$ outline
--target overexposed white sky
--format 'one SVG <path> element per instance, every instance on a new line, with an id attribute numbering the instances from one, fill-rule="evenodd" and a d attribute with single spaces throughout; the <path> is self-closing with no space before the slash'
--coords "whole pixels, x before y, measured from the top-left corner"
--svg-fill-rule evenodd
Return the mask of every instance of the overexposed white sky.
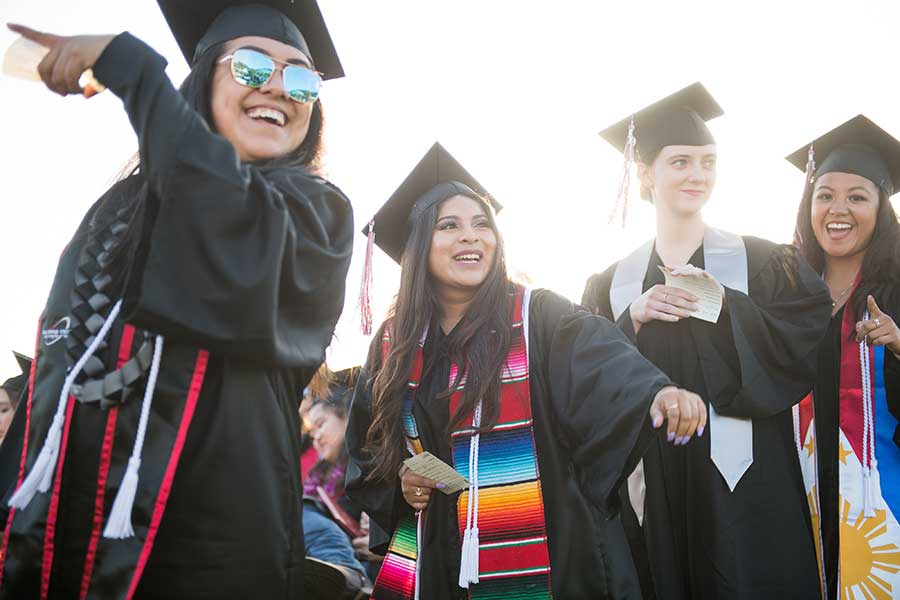
<path id="1" fill-rule="evenodd" d="M 328 83 L 322 97 L 327 114 L 328 176 L 350 196 L 359 230 L 437 139 L 506 206 L 499 218 L 512 270 L 525 270 L 537 285 L 552 288 L 577 301 L 587 276 L 609 265 L 653 234 L 653 213 L 632 188 L 628 227 L 606 223 L 620 179 L 622 157 L 595 134 L 598 130 L 698 79 L 704 83 L 727 113 L 711 123 L 719 154 L 717 187 L 705 212 L 708 223 L 737 232 L 789 242 L 803 179 L 782 157 L 821 133 L 861 112 L 900 138 L 900 79 L 896 74 L 897 45 L 894 26 L 900 21 L 900 4 L 894 0 L 757 2 L 634 0 L 629 1 L 521 0 L 320 0 L 348 77 Z M 10 349 L 33 354 L 36 324 L 54 275 L 57 258 L 84 215 L 137 144 L 120 101 L 108 92 L 90 100 L 57 97 L 38 84 L 0 76 L 0 272 L 3 284 L 0 306 L 0 380 L 16 372 Z M 0 19 L 60 34 L 132 32 L 170 59 L 169 76 L 178 84 L 188 69 L 153 0 L 0 0 Z M 356 306 L 365 241 L 359 234 L 348 279 L 346 305 L 329 358 L 337 369 L 364 361 L 368 341 L 359 332 Z M 376 250 L 374 310 L 379 321 L 396 290 L 400 269 Z M 5 49 L 16 37 L 4 29 L 0 34 L 0 49 Z"/>

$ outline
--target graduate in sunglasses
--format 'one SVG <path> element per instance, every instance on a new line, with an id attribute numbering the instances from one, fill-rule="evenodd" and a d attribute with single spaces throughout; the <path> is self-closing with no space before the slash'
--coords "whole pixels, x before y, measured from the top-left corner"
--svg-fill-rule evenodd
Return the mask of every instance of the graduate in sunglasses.
<path id="1" fill-rule="evenodd" d="M 122 101 L 139 141 L 139 163 L 92 207 L 62 255 L 44 312 L 27 406 L 18 412 L 26 433 L 16 443 L 17 478 L 4 499 L 11 504 L 0 553 L 0 598 L 296 598 L 302 595 L 303 542 L 297 397 L 322 361 L 341 311 L 352 240 L 352 212 L 346 196 L 315 173 L 322 145 L 322 107 L 317 97 L 321 81 L 343 73 L 315 0 L 278 1 L 256 4 L 216 0 L 160 1 L 160 6 L 193 70 L 178 91 L 165 76 L 166 60 L 132 35 L 61 37 L 13 25 L 11 29 L 50 49 L 38 70 L 47 87 L 62 95 L 83 93 L 77 79 L 86 69 Z"/>

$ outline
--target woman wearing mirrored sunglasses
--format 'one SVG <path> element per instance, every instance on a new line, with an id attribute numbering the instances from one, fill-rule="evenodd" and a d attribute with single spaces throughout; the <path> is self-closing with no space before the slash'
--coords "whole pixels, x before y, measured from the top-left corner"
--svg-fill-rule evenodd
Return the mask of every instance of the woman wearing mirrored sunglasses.
<path id="1" fill-rule="evenodd" d="M 131 35 L 61 37 L 11 25 L 11 29 L 50 49 L 38 70 L 47 87 L 62 95 L 81 93 L 77 78 L 89 67 L 98 81 L 121 98 L 139 140 L 139 162 L 92 207 L 62 255 L 41 323 L 23 437 L 3 447 L 3 460 L 15 460 L 18 474 L 4 498 L 10 504 L 0 556 L 0 598 L 301 598 L 303 545 L 297 397 L 321 362 L 341 311 L 352 240 L 352 213 L 346 196 L 315 173 L 323 143 L 318 67 L 329 77 L 339 76 L 341 67 L 313 2 L 223 6 L 227 3 L 160 2 L 163 11 L 193 67 L 179 92 L 164 75 L 165 59 Z"/>

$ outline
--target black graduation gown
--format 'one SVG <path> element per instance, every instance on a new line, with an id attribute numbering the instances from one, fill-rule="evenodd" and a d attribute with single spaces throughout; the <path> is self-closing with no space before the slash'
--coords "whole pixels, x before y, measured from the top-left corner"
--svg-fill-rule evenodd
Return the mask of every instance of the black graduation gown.
<path id="1" fill-rule="evenodd" d="M 547 527 L 553 596 L 557 598 L 640 598 L 638 583 L 618 513 L 617 490 L 638 459 L 641 450 L 655 435 L 647 415 L 654 396 L 669 380 L 640 356 L 611 322 L 576 308 L 571 302 L 547 290 L 534 290 L 529 311 L 530 387 L 535 439 Z M 373 522 L 370 544 L 374 552 L 384 553 L 400 516 L 412 511 L 400 492 L 399 478 L 386 482 L 365 482 L 370 465 L 361 451 L 372 419 L 370 393 L 365 374 L 360 378 L 352 406 L 347 435 L 350 458 L 346 491 L 361 504 Z M 427 512 L 420 592 L 422 599 L 439 600 L 466 596 L 457 586 L 460 544 L 456 521 L 456 498 L 434 493 L 431 506 Z M 425 345 L 425 363 L 434 360 L 427 389 L 429 394 L 417 394 L 414 410 L 424 448 L 451 463 L 448 431 L 449 405 L 438 406 L 432 395 L 448 386 L 449 359 L 441 354 L 441 336 L 432 335 Z"/>
<path id="2" fill-rule="evenodd" d="M 748 259 L 749 296 L 726 287 L 726 305 L 716 325 L 692 318 L 673 323 L 653 321 L 642 326 L 636 337 L 627 309 L 617 323 L 641 352 L 678 384 L 697 393 L 721 415 L 753 418 L 753 462 L 732 493 L 710 458 L 709 434 L 677 447 L 661 443 L 652 444 L 644 456 L 646 491 L 643 531 L 629 538 L 647 544 L 634 554 L 646 553 L 656 595 L 659 599 L 818 598 L 818 576 L 809 513 L 794 441 L 790 408 L 804 397 L 814 381 L 816 348 L 826 328 L 831 299 L 823 282 L 791 249 L 752 237 L 744 237 Z M 588 279 L 582 303 L 603 316 L 612 317 L 608 294 L 615 266 Z M 643 290 L 664 282 L 660 259 L 654 250 L 643 284 Z M 690 258 L 690 264 L 704 268 L 703 246 Z M 797 267 L 785 270 L 785 259 Z"/>
<path id="3" fill-rule="evenodd" d="M 77 598 L 84 579 L 88 598 L 167 598 L 299 598 L 302 594 L 303 547 L 301 505 L 299 394 L 322 360 L 341 310 L 352 241 L 352 214 L 348 201 L 335 187 L 301 169 L 256 167 L 240 163 L 231 144 L 211 131 L 164 76 L 165 60 L 136 38 L 124 33 L 110 43 L 94 67 L 95 76 L 121 98 L 139 140 L 142 178 L 149 186 L 140 250 L 129 272 L 122 317 L 114 323 L 103 358 L 107 370 L 115 370 L 118 355 L 134 352 L 143 329 L 166 337 L 139 474 L 140 480 L 132 516 L 136 536 L 121 540 L 97 539 L 92 570 L 86 561 L 95 527 L 104 527 L 132 450 L 145 379 L 115 412 L 75 401 L 67 422 L 60 482 L 15 513 L 10 524 L 0 599 L 38 598 L 44 572 L 50 598 Z M 71 309 L 70 294 L 89 216 L 61 258 L 44 312 L 31 401 L 17 415 L 28 420 L 25 467 L 30 469 L 44 441 L 66 373 L 66 339 L 57 339 Z M 97 499 L 102 464 L 109 464 L 103 499 Z M 130 326 L 138 328 L 129 344 Z"/>
<path id="4" fill-rule="evenodd" d="M 818 376 L 813 390 L 816 430 L 816 449 L 823 549 L 823 558 L 826 574 L 829 598 L 838 598 L 837 587 L 840 544 L 839 535 L 839 441 L 840 408 L 839 394 L 841 363 L 841 331 L 844 312 L 849 308 L 845 305 L 832 317 L 824 340 L 821 345 L 818 358 Z M 892 414 L 900 419 L 900 361 L 889 351 L 885 349 L 884 378 L 888 406 Z M 896 320 L 900 319 L 900 289 L 896 289 L 889 299 L 877 298 L 881 309 Z M 900 446 L 900 429 L 894 435 L 895 442 Z M 882 474 L 883 481 L 889 475 Z"/>

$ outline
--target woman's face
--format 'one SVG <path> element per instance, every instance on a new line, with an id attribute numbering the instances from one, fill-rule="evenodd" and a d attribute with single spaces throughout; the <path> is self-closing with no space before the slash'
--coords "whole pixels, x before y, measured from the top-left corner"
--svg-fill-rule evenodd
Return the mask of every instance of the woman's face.
<path id="1" fill-rule="evenodd" d="M 345 435 L 348 419 L 337 415 L 334 411 L 319 402 L 313 406 L 309 413 L 309 418 L 312 424 L 311 434 L 314 445 L 321 459 L 334 463 L 340 458 L 344 444 Z"/>
<path id="2" fill-rule="evenodd" d="M 716 176 L 716 148 L 715 143 L 703 146 L 684 146 L 676 145 L 664 147 L 650 166 L 638 163 L 638 175 L 643 186 L 651 190 L 654 204 L 659 209 L 681 215 L 693 214 L 701 210 L 710 197 L 714 187 Z"/>
<path id="3" fill-rule="evenodd" d="M 0 388 L 0 443 L 4 439 L 14 415 L 14 410 L 10 398 L 6 389 Z"/>
<path id="4" fill-rule="evenodd" d="M 855 174 L 833 172 L 824 174 L 816 179 L 811 202 L 811 221 L 814 234 L 826 255 L 835 258 L 851 257 L 865 251 L 871 240 L 875 228 L 880 199 L 878 189 L 870 180 Z"/>
<path id="5" fill-rule="evenodd" d="M 231 61 L 225 61 L 216 66 L 212 84 L 211 105 L 213 122 L 216 130 L 234 146 L 241 161 L 252 162 L 284 156 L 297 149 L 306 137 L 309 127 L 313 103 L 302 104 L 291 99 L 284 90 L 281 69 L 277 69 L 268 82 L 259 88 L 252 88 L 236 82 L 231 73 Z M 268 38 L 253 36 L 245 36 L 226 42 L 224 56 L 240 48 L 249 47 L 268 55 L 278 61 L 309 66 L 309 61 L 299 50 L 288 45 Z"/>
<path id="6" fill-rule="evenodd" d="M 465 196 L 457 195 L 446 200 L 440 205 L 434 229 L 428 260 L 429 272 L 441 295 L 456 294 L 460 292 L 473 293 L 486 279 L 494 263 L 497 238 L 482 203 Z"/>

